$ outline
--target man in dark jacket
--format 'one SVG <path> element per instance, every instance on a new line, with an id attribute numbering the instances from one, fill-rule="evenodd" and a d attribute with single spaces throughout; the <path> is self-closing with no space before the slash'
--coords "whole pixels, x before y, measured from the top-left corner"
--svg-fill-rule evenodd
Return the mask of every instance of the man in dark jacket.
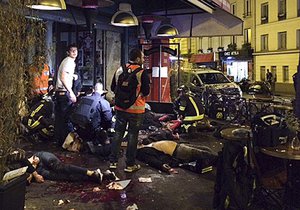
<path id="1" fill-rule="evenodd" d="M 178 119 L 182 121 L 182 123 L 181 127 L 182 127 L 184 132 L 187 132 L 191 130 L 191 128 L 195 128 L 197 124 L 197 122 L 204 119 L 204 108 L 199 98 L 195 97 L 191 94 L 189 90 L 186 86 L 182 85 L 178 90 L 178 96 L 174 103 L 174 109 L 178 116 Z"/>
<path id="2" fill-rule="evenodd" d="M 96 83 L 94 89 L 94 93 L 91 95 L 83 97 L 80 99 L 79 103 L 71 115 L 71 120 L 74 125 L 78 127 L 77 130 L 78 133 L 81 138 L 87 141 L 92 141 L 96 144 L 105 144 L 107 140 L 106 130 L 111 129 L 113 125 L 112 120 L 112 110 L 108 101 L 104 97 L 105 92 L 103 90 L 103 85 L 100 83 Z"/>
<path id="3" fill-rule="evenodd" d="M 54 104 L 52 99 L 52 95 L 53 93 L 51 90 L 49 93 L 44 95 L 42 100 L 41 100 L 32 106 L 29 112 L 29 115 L 25 117 L 22 119 L 22 123 L 25 127 L 26 134 L 30 136 L 37 134 L 42 135 L 40 136 L 47 139 L 53 136 L 54 126 L 54 119 L 53 114 Z"/>

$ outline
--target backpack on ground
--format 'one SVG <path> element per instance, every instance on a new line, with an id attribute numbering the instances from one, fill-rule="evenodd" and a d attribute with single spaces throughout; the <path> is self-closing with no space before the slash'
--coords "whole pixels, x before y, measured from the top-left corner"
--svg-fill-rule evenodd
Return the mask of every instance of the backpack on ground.
<path id="1" fill-rule="evenodd" d="M 252 169 L 248 160 L 245 150 L 245 146 L 243 143 L 235 141 L 237 142 L 225 142 L 223 149 L 219 153 L 218 158 L 216 180 L 214 189 L 213 208 L 217 210 L 233 209 L 238 210 L 244 210 L 248 208 L 251 204 L 255 187 L 255 176 L 254 169 Z"/>
<path id="2" fill-rule="evenodd" d="M 129 68 L 124 65 L 122 66 L 123 70 L 123 71 L 119 76 L 117 80 L 117 82 L 115 94 L 115 104 L 119 107 L 125 109 L 127 109 L 134 104 L 138 96 L 137 91 L 138 82 L 136 74 L 143 69 L 141 67 L 136 69 L 132 72 L 128 72 Z"/>
<path id="3" fill-rule="evenodd" d="M 91 121 L 94 114 L 96 110 L 97 106 L 97 104 L 100 102 L 97 100 L 95 100 L 89 97 L 83 97 L 75 107 L 70 117 L 72 123 L 82 128 L 86 128 L 89 126 L 91 126 Z"/>

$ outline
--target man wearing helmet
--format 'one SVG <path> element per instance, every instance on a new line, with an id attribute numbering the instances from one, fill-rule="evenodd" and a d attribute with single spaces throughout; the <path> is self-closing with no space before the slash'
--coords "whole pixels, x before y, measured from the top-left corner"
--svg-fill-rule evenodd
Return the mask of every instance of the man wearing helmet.
<path id="1" fill-rule="evenodd" d="M 200 100 L 200 98 L 194 97 L 187 86 L 183 85 L 178 88 L 177 93 L 178 91 L 178 96 L 174 103 L 174 109 L 178 116 L 178 119 L 182 121 L 182 123 L 181 127 L 182 127 L 184 132 L 188 132 L 190 133 L 194 132 L 197 126 L 198 121 L 200 121 L 204 119 L 204 109 L 202 104 Z"/>

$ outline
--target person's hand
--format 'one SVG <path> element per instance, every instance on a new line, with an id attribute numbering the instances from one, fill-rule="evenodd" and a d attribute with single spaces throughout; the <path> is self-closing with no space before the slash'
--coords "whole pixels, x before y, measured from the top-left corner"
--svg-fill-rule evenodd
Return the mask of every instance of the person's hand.
<path id="1" fill-rule="evenodd" d="M 78 75 L 74 74 L 73 76 L 74 80 L 77 80 L 78 79 Z"/>
<path id="2" fill-rule="evenodd" d="M 184 117 L 183 115 L 179 115 L 178 120 L 183 121 Z"/>
<path id="3" fill-rule="evenodd" d="M 77 99 L 74 93 L 72 91 L 70 94 L 70 100 L 73 102 L 71 103 L 76 103 Z"/>
<path id="4" fill-rule="evenodd" d="M 35 181 L 39 183 L 43 183 L 44 181 L 44 180 L 43 176 L 37 173 L 38 172 L 33 172 L 33 174 L 32 174 L 35 179 Z"/>

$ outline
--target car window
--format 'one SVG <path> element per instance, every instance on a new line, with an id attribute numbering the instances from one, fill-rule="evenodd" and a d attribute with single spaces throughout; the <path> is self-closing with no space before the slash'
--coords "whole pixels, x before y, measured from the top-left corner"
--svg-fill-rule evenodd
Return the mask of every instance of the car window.
<path id="1" fill-rule="evenodd" d="M 196 86 L 201 86 L 201 84 L 199 80 L 196 76 L 192 76 L 191 79 L 191 83 L 192 83 Z"/>
<path id="2" fill-rule="evenodd" d="M 198 74 L 198 75 L 203 83 L 206 84 L 211 84 L 226 83 L 230 83 L 230 82 L 226 76 L 224 74 L 220 73 L 200 73 L 202 74 Z"/>

